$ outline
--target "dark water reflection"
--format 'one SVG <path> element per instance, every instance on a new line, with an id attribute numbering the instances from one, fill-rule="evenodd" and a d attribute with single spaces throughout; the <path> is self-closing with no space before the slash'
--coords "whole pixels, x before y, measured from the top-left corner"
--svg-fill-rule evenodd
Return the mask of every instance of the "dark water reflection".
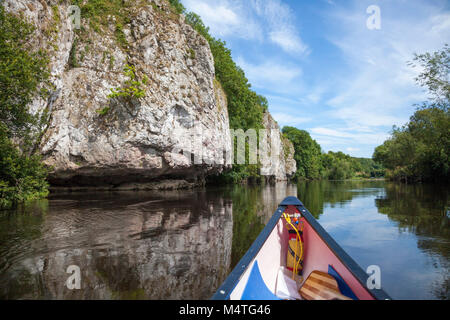
<path id="1" fill-rule="evenodd" d="M 210 296 L 227 274 L 229 265 L 232 236 L 232 202 L 208 192 L 184 192 L 154 194 L 127 193 L 54 196 L 47 202 L 39 202 L 21 212 L 3 214 L 0 219 L 0 239 L 1 243 L 0 260 L 0 298 L 103 299 L 198 299 Z M 64 283 L 69 276 L 66 271 L 70 265 L 79 265 L 82 275 L 82 290 L 68 290 Z"/>
<path id="2" fill-rule="evenodd" d="M 394 298 L 417 299 L 450 299 L 450 225 L 444 209 L 449 205 L 449 188 L 433 186 L 408 186 L 375 181 L 346 181 L 342 182 L 309 182 L 271 186 L 212 188 L 206 190 L 141 193 L 101 193 L 52 195 L 49 200 L 36 202 L 24 208 L 10 212 L 0 212 L 0 299 L 208 299 L 244 254 L 272 215 L 280 201 L 289 195 L 297 195 L 327 230 L 363 268 L 375 264 L 381 266 L 383 287 Z M 78 265 L 81 271 L 81 290 L 69 290 L 64 283 L 69 276 L 66 271 L 70 265 Z"/>

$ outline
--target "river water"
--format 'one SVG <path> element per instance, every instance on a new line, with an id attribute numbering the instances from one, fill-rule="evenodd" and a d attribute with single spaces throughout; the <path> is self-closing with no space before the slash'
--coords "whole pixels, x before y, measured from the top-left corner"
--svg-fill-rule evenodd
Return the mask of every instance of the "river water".
<path id="1" fill-rule="evenodd" d="M 395 299 L 450 299 L 450 219 L 446 217 L 446 209 L 450 204 L 449 187 L 426 185 L 413 186 L 377 181 L 348 181 L 334 182 L 324 181 L 260 186 L 209 187 L 205 190 L 158 192 L 52 194 L 48 200 L 37 201 L 13 211 L 0 211 L 0 299 L 209 299 L 246 251 L 270 218 L 281 200 L 290 195 L 297 195 L 323 226 L 363 269 L 376 264 L 381 268 L 382 287 Z M 80 269 L 80 289 L 70 290 L 65 283 L 72 274 L 67 272 L 70 266 Z"/>

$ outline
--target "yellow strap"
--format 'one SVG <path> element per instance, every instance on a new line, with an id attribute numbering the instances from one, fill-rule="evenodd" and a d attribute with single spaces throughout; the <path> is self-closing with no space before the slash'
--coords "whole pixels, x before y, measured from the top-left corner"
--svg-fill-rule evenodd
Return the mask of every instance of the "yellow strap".
<path id="1" fill-rule="evenodd" d="M 289 215 L 285 213 L 283 213 L 283 215 L 287 223 L 296 231 L 297 235 L 297 240 L 300 245 L 300 253 L 298 261 L 297 262 L 296 256 L 297 258 L 297 244 L 294 251 L 294 259 L 296 262 L 295 264 L 294 262 L 293 274 L 293 278 L 295 281 L 295 276 L 298 272 L 298 268 L 303 257 L 303 244 L 298 230 L 292 223 Z"/>

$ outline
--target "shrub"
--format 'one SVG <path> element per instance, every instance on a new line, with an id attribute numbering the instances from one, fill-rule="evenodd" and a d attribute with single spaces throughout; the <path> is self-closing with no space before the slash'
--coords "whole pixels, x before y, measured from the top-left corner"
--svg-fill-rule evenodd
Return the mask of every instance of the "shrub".
<path id="1" fill-rule="evenodd" d="M 40 157 L 35 155 L 29 156 L 19 151 L 17 147 L 13 145 L 4 130 L 1 130 L 0 135 L 0 208 L 8 208 L 27 201 L 48 196 L 48 183 L 46 182 L 47 170 L 40 160 Z"/>
<path id="2" fill-rule="evenodd" d="M 185 12 L 185 8 L 179 0 L 169 0 L 169 2 L 174 10 L 177 14 L 181 14 Z"/>
<path id="3" fill-rule="evenodd" d="M 124 86 L 115 89 L 111 89 L 111 94 L 107 96 L 110 98 L 135 98 L 139 99 L 144 97 L 146 92 L 143 88 L 148 82 L 148 78 L 144 75 L 142 82 L 137 79 L 135 67 L 131 65 L 126 65 L 124 68 L 124 73 L 129 79 L 125 81 Z"/>

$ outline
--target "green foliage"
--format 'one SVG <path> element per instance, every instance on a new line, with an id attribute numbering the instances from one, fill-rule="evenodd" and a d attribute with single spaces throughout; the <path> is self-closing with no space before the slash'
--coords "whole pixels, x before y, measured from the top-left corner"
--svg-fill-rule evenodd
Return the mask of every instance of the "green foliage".
<path id="1" fill-rule="evenodd" d="M 185 12 L 186 9 L 185 8 L 179 0 L 169 0 L 169 2 L 174 10 L 177 14 L 181 14 Z"/>
<path id="2" fill-rule="evenodd" d="M 142 88 L 147 84 L 148 78 L 144 75 L 142 82 L 137 79 L 135 67 L 131 65 L 126 65 L 124 68 L 124 75 L 128 77 L 129 79 L 125 81 L 124 86 L 115 89 L 111 89 L 111 93 L 107 98 L 134 98 L 139 99 L 145 97 L 146 90 Z"/>
<path id="3" fill-rule="evenodd" d="M 78 39 L 76 38 L 75 38 L 72 45 L 69 55 L 69 59 L 68 64 L 69 64 L 69 68 L 76 68 L 79 66 L 78 63 L 76 55 L 77 47 L 78 43 Z"/>
<path id="4" fill-rule="evenodd" d="M 331 180 L 343 180 L 352 178 L 355 174 L 351 161 L 351 157 L 340 152 L 336 153 L 330 152 L 322 156 L 322 163 L 327 165 L 323 165 L 323 170 L 322 174 L 324 178 Z"/>
<path id="5" fill-rule="evenodd" d="M 72 5 L 77 5 L 81 10 L 81 17 L 88 20 L 91 29 L 98 33 L 101 33 L 108 28 L 109 20 L 112 17 L 116 23 L 115 34 L 117 42 L 122 48 L 126 49 L 128 45 L 123 32 L 123 26 L 130 22 L 130 8 L 136 4 L 130 1 L 116 0 L 72 0 Z"/>
<path id="6" fill-rule="evenodd" d="M 46 196 L 48 186 L 46 180 L 47 171 L 41 163 L 39 157 L 31 155 L 34 137 L 33 130 L 38 129 L 41 124 L 41 119 L 36 115 L 30 114 L 28 107 L 35 95 L 40 93 L 45 99 L 46 95 L 45 86 L 38 90 L 41 83 L 48 84 L 48 60 L 43 50 L 34 52 L 26 45 L 35 29 L 19 17 L 6 12 L 0 4 L 0 138 L 0 208 L 10 207 L 19 203 Z M 20 143 L 20 149 L 16 146 Z M 13 145 L 12 138 L 15 142 Z"/>
<path id="7" fill-rule="evenodd" d="M 418 110 L 410 119 L 409 123 L 401 128 L 394 128 L 391 137 L 380 146 L 376 148 L 373 156 L 375 160 L 381 162 L 388 170 L 388 177 L 405 181 L 412 180 L 448 181 L 450 170 L 450 115 L 449 111 L 435 106 L 428 106 Z"/>
<path id="8" fill-rule="evenodd" d="M 48 196 L 48 185 L 46 181 L 47 170 L 40 161 L 39 156 L 29 156 L 19 151 L 17 147 L 13 145 L 11 141 L 7 136 L 6 132 L 0 131 L 0 208 L 7 208 L 27 201 Z"/>
<path id="9" fill-rule="evenodd" d="M 231 51 L 225 47 L 226 43 L 219 40 L 211 39 L 210 46 L 214 57 L 215 63 L 216 76 L 223 88 L 228 98 L 228 108 L 230 120 L 230 125 L 232 129 L 241 129 L 245 130 L 252 129 L 258 129 L 262 128 L 262 119 L 263 113 L 267 108 L 267 100 L 250 89 L 251 85 L 249 84 L 244 72 L 241 68 L 236 65 L 232 59 Z"/>
<path id="10" fill-rule="evenodd" d="M 192 60 L 196 58 L 196 54 L 195 50 L 194 50 L 191 48 L 189 48 L 189 53 L 191 61 Z"/>
<path id="11" fill-rule="evenodd" d="M 420 55 L 416 55 L 414 60 L 419 63 L 424 71 L 416 79 L 418 84 L 427 88 L 431 96 L 429 101 L 424 103 L 416 111 L 408 123 L 401 128 L 394 127 L 390 138 L 381 145 L 376 148 L 373 157 L 377 161 L 381 162 L 388 170 L 387 177 L 394 179 L 406 181 L 448 181 L 450 174 L 450 115 L 449 108 L 450 86 L 450 47 L 446 44 L 441 51 L 432 54 L 428 53 Z"/>
<path id="12" fill-rule="evenodd" d="M 308 132 L 292 127 L 284 127 L 282 131 L 285 136 L 293 143 L 295 151 L 294 159 L 296 160 L 298 168 L 294 178 L 299 178 L 316 179 L 320 178 L 320 165 L 321 147 L 316 141 L 312 139 Z"/>
<path id="13" fill-rule="evenodd" d="M 380 164 L 382 163 L 377 162 L 372 159 L 368 158 L 353 158 L 356 163 L 356 171 L 357 169 L 356 175 L 363 178 L 379 178 L 384 177 L 385 173 L 385 168 Z"/>
<path id="14" fill-rule="evenodd" d="M 217 176 L 208 177 L 208 183 L 217 184 L 233 184 L 246 183 L 255 184 L 260 183 L 264 181 L 261 176 L 259 172 L 260 166 L 255 164 L 234 164 L 232 170 L 221 175 Z"/>
<path id="15" fill-rule="evenodd" d="M 430 98 L 431 102 L 441 105 L 449 105 L 450 97 L 450 84 L 449 80 L 450 68 L 450 48 L 448 44 L 445 44 L 442 50 L 433 53 L 415 54 L 413 65 L 419 64 L 424 71 L 414 80 L 421 86 L 427 88 L 431 96 Z"/>
<path id="16" fill-rule="evenodd" d="M 284 127 L 282 131 L 285 136 L 294 144 L 295 153 L 294 157 L 297 163 L 297 171 L 295 175 L 295 179 L 318 179 L 343 180 L 353 178 L 370 178 L 381 177 L 385 174 L 382 166 L 371 159 L 359 158 L 355 158 L 340 152 L 334 152 L 322 153 L 320 145 L 314 140 L 313 140 L 308 132 L 292 127 Z"/>
<path id="17" fill-rule="evenodd" d="M 110 109 L 109 105 L 108 107 L 106 107 L 96 110 L 96 111 L 100 116 L 104 116 L 108 114 L 110 110 Z"/>
<path id="18" fill-rule="evenodd" d="M 122 47 L 127 47 L 128 45 L 128 43 L 125 37 L 125 35 L 123 31 L 123 26 L 121 23 L 117 23 L 116 25 L 115 34 L 117 40 Z"/>
<path id="19" fill-rule="evenodd" d="M 8 128 L 8 136 L 23 136 L 23 132 L 29 132 L 33 126 L 38 124 L 39 118 L 33 115 L 28 112 L 28 106 L 31 102 L 35 94 L 38 93 L 38 85 L 43 82 L 46 82 L 49 76 L 48 69 L 48 60 L 44 51 L 40 50 L 36 52 L 29 51 L 27 44 L 34 30 L 33 26 L 24 22 L 21 18 L 5 12 L 3 6 L 0 6 L 0 112 L 0 119 L 5 129 Z M 46 95 L 43 90 L 41 95 Z"/>

